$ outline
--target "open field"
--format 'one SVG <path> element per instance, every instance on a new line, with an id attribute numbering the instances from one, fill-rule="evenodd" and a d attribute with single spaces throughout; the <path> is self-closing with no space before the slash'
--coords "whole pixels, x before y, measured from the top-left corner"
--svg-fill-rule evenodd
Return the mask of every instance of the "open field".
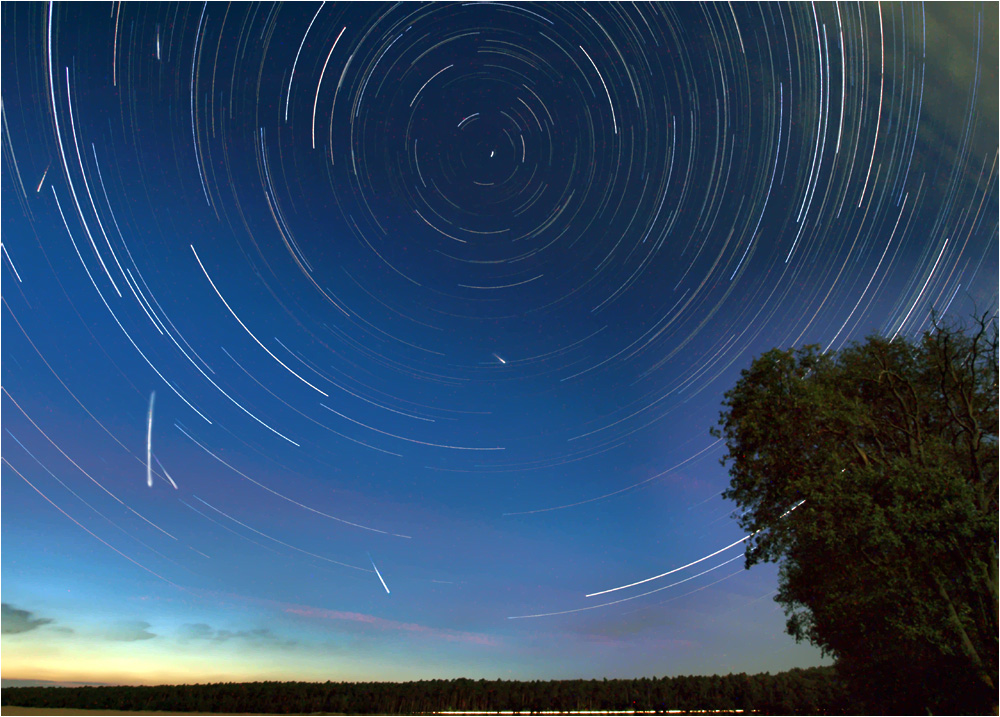
<path id="1" fill-rule="evenodd" d="M 133 711 L 111 710 L 94 710 L 59 708 L 42 708 L 5 705 L 0 710 L 0 714 L 5 715 L 96 715 L 170 715 L 178 713 L 161 711 Z M 184 715 L 223 715 L 227 713 L 207 712 L 191 712 Z"/>
<path id="2" fill-rule="evenodd" d="M 240 713 L 198 712 L 186 712 L 176 713 L 160 711 L 85 710 L 79 709 L 47 708 L 38 708 L 10 706 L 0 710 L 1 715 L 175 715 L 219 715 L 223 717 Z M 560 712 L 552 711 L 504 711 L 434 712 L 430 714 L 454 717 L 493 715 L 596 715 L 672 714 L 709 714 L 713 715 L 726 714 L 742 714 L 743 710 L 721 712 L 705 711 L 686 712 L 669 710 L 667 711 L 579 711 Z M 339 713 L 310 713 L 310 717 L 314 715 L 331 715 Z"/>

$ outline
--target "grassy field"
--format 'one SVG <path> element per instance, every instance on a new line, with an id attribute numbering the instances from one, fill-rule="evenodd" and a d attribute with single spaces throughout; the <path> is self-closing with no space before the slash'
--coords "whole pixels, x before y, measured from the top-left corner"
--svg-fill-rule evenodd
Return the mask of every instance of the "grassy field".
<path id="1" fill-rule="evenodd" d="M 177 713 L 157 711 L 131 711 L 109 710 L 93 710 L 58 708 L 42 708 L 5 705 L 0 712 L 3 716 L 10 715 L 77 715 L 81 716 L 92 715 L 171 715 Z M 191 712 L 184 715 L 220 715 L 225 713 Z"/>

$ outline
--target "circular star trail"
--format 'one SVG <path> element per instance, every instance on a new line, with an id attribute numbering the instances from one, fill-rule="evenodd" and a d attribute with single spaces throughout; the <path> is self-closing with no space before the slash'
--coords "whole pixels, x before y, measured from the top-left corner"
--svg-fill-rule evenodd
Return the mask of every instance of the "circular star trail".
<path id="1" fill-rule="evenodd" d="M 11 4 L 3 7 L 3 461 L 5 605 L 55 615 L 71 631 L 122 614 L 155 632 L 163 655 L 190 657 L 198 644 L 255 645 L 284 652 L 299 674 L 365 675 L 319 654 L 365 635 L 354 656 L 403 675 L 536 675 L 541 655 L 560 655 L 566 665 L 550 675 L 774 669 L 820 658 L 783 640 L 767 597 L 774 573 L 738 571 L 741 536 L 718 494 L 728 482 L 710 433 L 722 395 L 754 356 L 770 348 L 815 343 L 834 351 L 873 332 L 912 339 L 928 326 L 932 310 L 956 318 L 997 307 L 997 8 L 981 5 L 480 3 L 479 4 Z M 611 601 L 586 596 L 601 587 L 641 584 Z M 774 639 L 763 662 L 733 646 L 758 642 Z M 428 660 L 417 668 L 386 656 L 402 648 Z M 232 674 L 273 675 L 237 661 Z M 666 644 L 684 645 L 681 657 L 662 656 Z M 79 603 L 53 596 L 80 591 Z"/>

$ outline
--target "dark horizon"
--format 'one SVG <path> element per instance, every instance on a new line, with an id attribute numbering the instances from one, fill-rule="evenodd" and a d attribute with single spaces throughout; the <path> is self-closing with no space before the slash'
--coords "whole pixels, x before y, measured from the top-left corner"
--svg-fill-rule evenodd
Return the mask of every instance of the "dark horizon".
<path id="1" fill-rule="evenodd" d="M 736 714 L 745 712 L 791 714 L 839 714 L 846 703 L 832 667 L 793 670 L 775 675 L 687 676 L 617 680 L 497 681 L 460 679 L 394 683 L 241 683 L 182 686 L 13 689 L 3 692 L 3 706 L 44 707 L 51 709 L 130 710 L 138 714 L 153 711 L 254 714 L 477 714 L 520 713 L 603 714 L 688 713 Z"/>

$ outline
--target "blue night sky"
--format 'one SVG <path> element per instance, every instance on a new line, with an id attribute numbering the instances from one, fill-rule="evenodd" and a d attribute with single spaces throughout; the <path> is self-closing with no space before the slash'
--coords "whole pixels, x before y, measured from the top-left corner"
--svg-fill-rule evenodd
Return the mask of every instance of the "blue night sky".
<path id="1" fill-rule="evenodd" d="M 774 565 L 744 571 L 720 444 L 710 435 L 724 394 L 753 357 L 772 347 L 817 343 L 832 351 L 873 332 L 912 338 L 927 326 L 932 307 L 954 318 L 996 309 L 998 292 L 997 4 L 484 4 L 4 4 L 2 10 L 2 647 L 4 679 L 142 683 L 242 680 L 397 680 L 444 677 L 549 679 L 772 671 L 823 663 L 819 652 L 784 635 Z M 602 595 L 587 596 L 675 570 L 670 575 Z"/>

